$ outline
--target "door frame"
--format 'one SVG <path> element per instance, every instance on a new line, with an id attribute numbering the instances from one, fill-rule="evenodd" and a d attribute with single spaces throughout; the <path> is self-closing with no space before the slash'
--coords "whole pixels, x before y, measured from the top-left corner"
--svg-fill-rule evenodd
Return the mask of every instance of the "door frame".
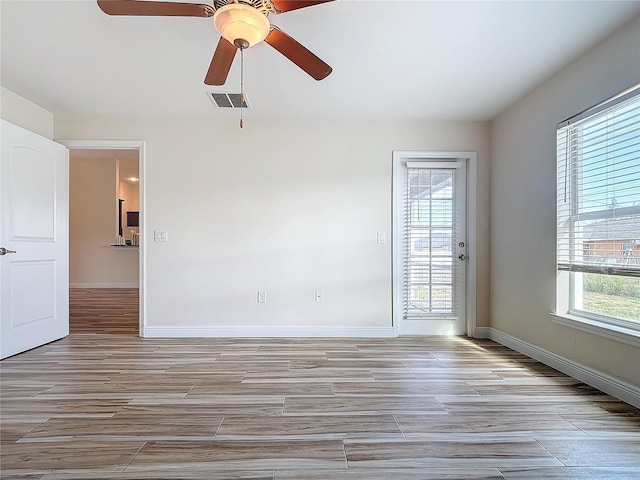
<path id="1" fill-rule="evenodd" d="M 466 335 L 472 338 L 476 336 L 476 291 L 477 263 L 476 259 L 477 247 L 477 152 L 439 151 L 393 151 L 392 160 L 392 230 L 392 323 L 395 337 L 399 336 L 399 324 L 402 317 L 403 265 L 403 259 L 398 247 L 403 245 L 403 238 L 402 217 L 398 213 L 403 203 L 403 163 L 417 160 L 451 162 L 460 161 L 465 163 L 467 172 L 466 185 L 466 233 L 467 245 L 466 288 L 465 297 Z"/>
<path id="2" fill-rule="evenodd" d="M 90 150 L 138 150 L 139 166 L 139 227 L 142 234 L 139 244 L 139 337 L 145 337 L 146 315 L 146 241 L 148 240 L 146 226 L 146 145 L 145 141 L 129 140 L 55 140 L 71 150 L 83 149 Z"/>

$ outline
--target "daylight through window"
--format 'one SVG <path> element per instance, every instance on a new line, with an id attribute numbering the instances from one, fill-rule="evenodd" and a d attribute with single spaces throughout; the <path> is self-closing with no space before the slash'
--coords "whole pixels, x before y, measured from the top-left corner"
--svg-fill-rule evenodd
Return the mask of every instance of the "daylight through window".
<path id="1" fill-rule="evenodd" d="M 558 125 L 557 142 L 557 239 L 558 293 L 567 311 L 562 312 L 628 326 L 640 327 L 640 88 L 636 88 Z"/>

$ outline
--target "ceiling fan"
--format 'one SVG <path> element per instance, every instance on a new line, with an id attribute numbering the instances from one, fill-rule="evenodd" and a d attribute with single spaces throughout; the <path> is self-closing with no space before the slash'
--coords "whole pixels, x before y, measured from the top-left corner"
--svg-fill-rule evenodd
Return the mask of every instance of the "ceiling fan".
<path id="1" fill-rule="evenodd" d="M 328 2 L 334 0 L 214 0 L 213 5 L 189 3 L 139 0 L 96 0 L 103 13 L 110 15 L 158 16 L 213 17 L 214 26 L 221 36 L 205 78 L 205 85 L 224 85 L 234 59 L 237 50 L 243 50 L 263 41 L 270 45 L 316 80 L 322 80 L 332 72 L 332 68 L 310 51 L 276 26 L 271 24 L 268 19 L 268 14 L 277 14 Z"/>

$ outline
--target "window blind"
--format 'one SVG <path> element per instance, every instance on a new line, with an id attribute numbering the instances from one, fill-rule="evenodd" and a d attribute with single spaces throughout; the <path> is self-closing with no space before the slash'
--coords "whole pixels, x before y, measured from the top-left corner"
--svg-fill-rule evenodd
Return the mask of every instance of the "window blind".
<path id="1" fill-rule="evenodd" d="M 404 236 L 405 241 L 404 250 L 404 319 L 444 318 L 454 316 L 456 312 L 455 282 L 456 271 L 454 257 L 455 252 L 454 243 L 456 238 L 455 169 L 447 168 L 427 168 L 408 165 L 406 182 Z"/>
<path id="2" fill-rule="evenodd" d="M 640 87 L 630 92 L 560 124 L 557 133 L 557 265 L 559 270 L 640 277 Z"/>

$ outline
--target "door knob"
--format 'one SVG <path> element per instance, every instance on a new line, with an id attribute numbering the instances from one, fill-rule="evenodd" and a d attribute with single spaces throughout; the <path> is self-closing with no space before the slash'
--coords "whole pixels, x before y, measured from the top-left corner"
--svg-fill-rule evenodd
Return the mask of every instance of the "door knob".
<path id="1" fill-rule="evenodd" d="M 8 253 L 18 253 L 15 251 L 6 249 L 5 247 L 0 247 L 0 256 L 2 256 Z"/>

